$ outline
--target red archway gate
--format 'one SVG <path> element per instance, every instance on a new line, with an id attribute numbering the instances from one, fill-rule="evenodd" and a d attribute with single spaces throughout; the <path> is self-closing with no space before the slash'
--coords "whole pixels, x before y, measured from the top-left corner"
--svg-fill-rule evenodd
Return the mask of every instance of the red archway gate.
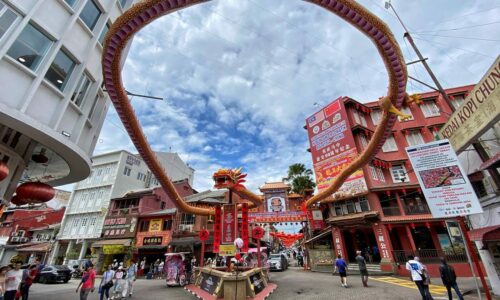
<path id="1" fill-rule="evenodd" d="M 180 196 L 167 176 L 146 139 L 123 86 L 120 66 L 123 50 L 133 35 L 139 31 L 149 23 L 162 16 L 186 7 L 208 1 L 202 0 L 145 0 L 134 5 L 115 21 L 108 32 L 105 39 L 102 62 L 104 81 L 110 97 L 120 118 L 139 153 L 147 165 L 180 210 L 189 213 L 200 215 L 214 214 L 214 210 L 190 206 Z M 308 2 L 318 5 L 339 16 L 365 34 L 375 45 L 385 64 L 389 79 L 389 86 L 386 97 L 381 99 L 380 103 L 383 113 L 381 120 L 371 140 L 360 156 L 338 175 L 330 187 L 307 201 L 307 206 L 317 202 L 326 201 L 326 197 L 336 191 L 348 176 L 371 160 L 380 149 L 389 135 L 398 115 L 402 115 L 398 110 L 402 105 L 404 101 L 410 102 L 406 89 L 407 76 L 405 63 L 398 45 L 387 25 L 375 15 L 353 0 L 308 0 Z"/>

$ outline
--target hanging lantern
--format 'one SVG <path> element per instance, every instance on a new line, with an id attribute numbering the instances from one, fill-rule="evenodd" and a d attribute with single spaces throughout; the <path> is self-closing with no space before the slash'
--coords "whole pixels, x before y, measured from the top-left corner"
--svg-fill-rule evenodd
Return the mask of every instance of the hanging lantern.
<path id="1" fill-rule="evenodd" d="M 7 164 L 2 161 L 0 161 L 0 181 L 1 181 L 8 177 L 9 173 L 10 172 L 8 167 Z"/>
<path id="2" fill-rule="evenodd" d="M 259 227 L 255 227 L 252 231 L 252 236 L 256 239 L 260 240 L 263 236 L 264 237 L 265 232 L 263 228 Z"/>
<path id="3" fill-rule="evenodd" d="M 31 158 L 35 163 L 43 164 L 48 162 L 49 158 L 45 155 L 46 151 L 45 147 L 44 149 L 43 147 L 38 154 L 33 154 Z"/>
<path id="4" fill-rule="evenodd" d="M 207 241 L 209 237 L 210 234 L 209 233 L 206 229 L 204 229 L 199 232 L 199 239 L 202 241 Z"/>
<path id="5" fill-rule="evenodd" d="M 11 202 L 13 204 L 17 206 L 20 206 L 28 203 L 25 202 L 20 198 L 16 195 L 12 197 Z"/>
<path id="6" fill-rule="evenodd" d="M 53 187 L 47 184 L 39 182 L 27 182 L 22 184 L 17 187 L 16 192 L 17 196 L 21 198 L 24 201 L 28 203 L 42 203 L 47 202 L 52 199 L 55 195 L 55 191 Z"/>

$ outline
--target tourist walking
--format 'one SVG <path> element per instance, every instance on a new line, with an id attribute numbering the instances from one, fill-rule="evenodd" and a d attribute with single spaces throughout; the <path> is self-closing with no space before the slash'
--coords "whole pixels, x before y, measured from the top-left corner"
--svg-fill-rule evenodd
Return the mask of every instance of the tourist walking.
<path id="1" fill-rule="evenodd" d="M 113 295 L 110 299 L 120 299 L 123 297 L 123 293 L 124 289 L 126 292 L 126 286 L 125 273 L 123 269 L 123 267 L 118 267 L 118 268 L 115 272 L 114 281 L 115 279 L 113 291 Z"/>
<path id="2" fill-rule="evenodd" d="M 157 259 L 154 263 L 153 268 L 154 266 L 153 271 L 154 269 L 153 274 L 154 278 L 157 278 L 159 270 L 160 259 Z"/>
<path id="3" fill-rule="evenodd" d="M 85 272 L 83 273 L 82 278 L 76 290 L 77 294 L 80 288 L 80 300 L 87 300 L 88 296 L 90 292 L 94 292 L 95 282 L 95 275 L 96 277 L 95 271 L 94 271 L 92 262 L 88 261 L 86 264 L 85 268 Z"/>
<path id="4" fill-rule="evenodd" d="M 132 259 L 131 264 L 127 270 L 127 274 L 128 290 L 128 296 L 131 297 L 132 297 L 134 284 L 136 280 L 137 274 L 137 266 L 134 260 L 133 261 Z"/>
<path id="5" fill-rule="evenodd" d="M 158 266 L 158 278 L 160 279 L 164 278 L 163 277 L 164 261 L 162 259 L 160 263 Z"/>
<path id="6" fill-rule="evenodd" d="M 367 270 L 366 261 L 364 257 L 363 255 L 362 257 L 362 252 L 358 250 L 356 253 L 357 255 L 355 258 L 358 264 L 361 277 L 362 281 L 364 287 L 368 287 L 368 277 L 369 275 Z"/>
<path id="7" fill-rule="evenodd" d="M 430 292 L 429 286 L 431 283 L 431 279 L 428 271 L 426 266 L 425 265 L 421 263 L 423 270 L 423 278 L 424 290 L 426 297 L 427 300 L 433 300 L 433 298 Z M 419 257 L 415 257 L 414 259 L 419 262 L 421 262 L 420 261 Z"/>
<path id="8" fill-rule="evenodd" d="M 430 295 L 428 285 L 424 284 L 427 280 L 426 271 L 424 270 L 424 266 L 416 259 L 411 255 L 408 256 L 408 261 L 406 264 L 406 269 L 410 272 L 411 276 L 411 280 L 415 283 L 420 293 L 423 300 L 429 300 L 433 298 Z"/>
<path id="9" fill-rule="evenodd" d="M 105 297 L 106 300 L 110 298 L 109 294 L 109 290 L 114 286 L 113 280 L 114 276 L 114 272 L 112 268 L 112 265 L 110 264 L 107 269 L 104 273 L 101 281 L 99 290 L 100 294 L 100 300 L 103 300 L 105 295 L 106 299 Z"/>
<path id="10" fill-rule="evenodd" d="M 457 295 L 460 300 L 463 300 L 463 296 L 460 291 L 457 284 L 456 280 L 456 276 L 454 268 L 452 266 L 448 265 L 446 260 L 443 256 L 439 259 L 441 260 L 441 264 L 439 268 L 441 278 L 444 286 L 446 287 L 448 295 L 449 300 L 452 300 L 452 294 L 451 289 L 452 287 L 455 291 Z"/>
<path id="11" fill-rule="evenodd" d="M 336 273 L 338 271 L 340 278 L 342 287 L 348 288 L 347 281 L 347 265 L 344 259 L 342 259 L 341 255 L 338 255 L 338 256 L 335 262 L 335 266 L 334 273 Z"/>
<path id="12" fill-rule="evenodd" d="M 5 286 L 4 300 L 15 300 L 17 294 L 20 288 L 20 284 L 22 280 L 23 270 L 21 270 L 22 262 L 20 261 L 14 261 L 13 263 L 13 267 L 6 273 Z"/>
<path id="13" fill-rule="evenodd" d="M 33 264 L 23 271 L 23 275 L 20 289 L 22 297 L 22 300 L 28 300 L 29 294 L 29 290 L 31 286 L 33 283 L 33 281 L 36 276 L 38 272 L 38 266 L 37 264 Z"/>
<path id="14" fill-rule="evenodd" d="M 10 267 L 8 266 L 2 266 L 0 269 L 0 300 L 4 300 L 5 286 L 6 274 L 10 269 Z"/>

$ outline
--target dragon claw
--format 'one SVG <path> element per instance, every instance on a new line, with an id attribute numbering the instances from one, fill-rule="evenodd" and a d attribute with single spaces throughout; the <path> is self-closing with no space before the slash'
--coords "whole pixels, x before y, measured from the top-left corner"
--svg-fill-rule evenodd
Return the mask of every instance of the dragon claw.
<path id="1" fill-rule="evenodd" d="M 391 105 L 389 109 L 389 112 L 393 113 L 400 117 L 401 120 L 408 120 L 412 118 L 412 116 L 403 113 L 399 110 L 393 105 Z"/>
<path id="2" fill-rule="evenodd" d="M 406 104 L 407 105 L 411 105 L 409 104 L 414 103 L 418 104 L 422 103 L 422 100 L 420 95 L 419 94 L 415 94 L 411 95 L 406 94 L 406 96 L 404 100 Z"/>

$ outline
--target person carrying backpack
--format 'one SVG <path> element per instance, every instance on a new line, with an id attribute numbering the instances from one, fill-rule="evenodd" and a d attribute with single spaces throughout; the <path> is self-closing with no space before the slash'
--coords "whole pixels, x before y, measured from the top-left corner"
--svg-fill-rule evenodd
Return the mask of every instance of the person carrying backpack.
<path id="1" fill-rule="evenodd" d="M 453 267 L 447 264 L 446 260 L 443 256 L 439 259 L 441 260 L 441 264 L 439 268 L 441 278 L 444 286 L 446 287 L 448 295 L 449 300 L 453 299 L 452 298 L 451 288 L 453 288 L 455 291 L 457 295 L 460 300 L 463 300 L 463 296 L 460 291 L 457 284 L 455 271 Z"/>
<path id="2" fill-rule="evenodd" d="M 38 272 L 38 266 L 35 264 L 31 264 L 27 269 L 23 270 L 23 274 L 20 289 L 22 297 L 22 300 L 28 300 L 29 294 L 29 290 Z"/>

